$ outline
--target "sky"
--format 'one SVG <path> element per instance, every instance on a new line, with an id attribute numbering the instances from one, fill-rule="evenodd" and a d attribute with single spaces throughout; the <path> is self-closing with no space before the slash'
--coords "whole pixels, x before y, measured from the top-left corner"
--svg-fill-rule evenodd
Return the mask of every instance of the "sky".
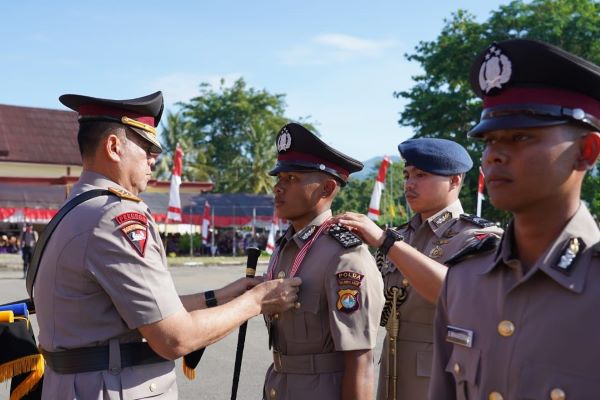
<path id="1" fill-rule="evenodd" d="M 307 118 L 314 123 L 324 141 L 342 152 L 363 161 L 376 156 L 397 155 L 397 145 L 414 134 L 409 127 L 401 127 L 397 122 L 405 102 L 392 96 L 395 91 L 407 90 L 415 84 L 411 77 L 421 73 L 418 63 L 407 61 L 404 55 L 413 52 L 418 42 L 436 40 L 446 20 L 459 8 L 467 10 L 483 21 L 506 0 L 453 0 L 387 1 L 323 0 L 153 1 L 30 1 L 3 2 L 0 34 L 4 38 L 0 47 L 0 103 L 21 106 L 64 109 L 57 99 L 63 93 L 73 93 L 116 99 L 134 98 L 159 90 L 163 91 L 167 110 L 177 111 L 176 103 L 197 96 L 199 84 L 205 81 L 216 86 L 223 77 L 227 83 L 243 76 L 250 87 L 285 96 L 287 117 L 295 120 Z"/>

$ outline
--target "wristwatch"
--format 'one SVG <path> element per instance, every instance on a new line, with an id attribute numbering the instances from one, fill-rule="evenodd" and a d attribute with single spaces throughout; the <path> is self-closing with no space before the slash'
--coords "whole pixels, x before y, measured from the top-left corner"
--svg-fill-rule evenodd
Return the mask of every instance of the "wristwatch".
<path id="1" fill-rule="evenodd" d="M 403 236 L 397 231 L 389 228 L 387 228 L 385 232 L 385 238 L 383 244 L 380 246 L 379 251 L 385 256 L 387 256 L 387 254 L 395 242 L 403 240 Z"/>
<path id="2" fill-rule="evenodd" d="M 217 306 L 217 302 L 214 291 L 213 290 L 209 290 L 204 293 L 205 301 L 207 308 L 209 308 Z"/>

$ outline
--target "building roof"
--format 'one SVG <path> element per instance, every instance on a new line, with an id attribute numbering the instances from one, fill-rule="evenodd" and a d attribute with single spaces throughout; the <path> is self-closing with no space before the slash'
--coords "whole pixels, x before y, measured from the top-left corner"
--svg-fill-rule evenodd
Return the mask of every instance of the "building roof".
<path id="1" fill-rule="evenodd" d="M 77 142 L 77 132 L 79 127 L 77 113 L 68 111 L 6 105 L 0 105 L 0 161 L 41 163 L 39 164 L 83 165 L 81 159 Z"/>

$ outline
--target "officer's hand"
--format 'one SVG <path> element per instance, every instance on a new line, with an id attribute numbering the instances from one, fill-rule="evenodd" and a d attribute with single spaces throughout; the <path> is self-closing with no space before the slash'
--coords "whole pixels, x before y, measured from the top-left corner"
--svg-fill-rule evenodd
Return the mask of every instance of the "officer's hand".
<path id="1" fill-rule="evenodd" d="M 263 282 L 264 278 L 262 277 L 255 278 L 241 278 L 229 284 L 222 288 L 217 291 L 216 295 L 219 300 L 219 304 L 223 304 L 241 295 L 250 289 Z"/>
<path id="2" fill-rule="evenodd" d="M 301 284 L 301 280 L 298 276 L 290 279 L 278 279 L 266 281 L 258 285 L 252 289 L 256 296 L 257 301 L 261 308 L 261 313 L 267 315 L 280 313 L 293 307 L 298 299 L 298 292 Z"/>
<path id="3" fill-rule="evenodd" d="M 379 247 L 382 245 L 385 238 L 385 232 L 364 214 L 349 212 L 345 212 L 334 217 L 335 221 L 340 223 L 348 228 L 359 236 L 360 236 L 363 241 L 372 247 Z"/>

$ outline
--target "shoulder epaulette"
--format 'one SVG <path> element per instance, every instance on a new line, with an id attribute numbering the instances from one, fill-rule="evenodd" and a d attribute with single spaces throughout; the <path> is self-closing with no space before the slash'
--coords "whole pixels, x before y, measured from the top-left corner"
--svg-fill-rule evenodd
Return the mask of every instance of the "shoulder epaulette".
<path id="1" fill-rule="evenodd" d="M 355 234 L 351 232 L 345 227 L 339 224 L 334 224 L 329 228 L 328 232 L 331 237 L 335 239 L 345 248 L 349 248 L 357 246 L 363 243 L 361 239 Z"/>
<path id="2" fill-rule="evenodd" d="M 497 225 L 493 222 L 477 216 L 468 214 L 460 214 L 460 219 L 470 222 L 483 228 L 491 226 Z"/>
<path id="3" fill-rule="evenodd" d="M 137 202 L 141 202 L 143 200 L 142 199 L 123 189 L 115 187 L 109 187 L 108 190 L 109 191 L 114 194 L 123 199 L 125 199 Z"/>
<path id="4" fill-rule="evenodd" d="M 450 266 L 454 265 L 461 261 L 465 260 L 467 258 L 478 254 L 485 253 L 496 248 L 497 248 L 500 238 L 493 234 L 488 234 L 486 235 L 482 235 L 480 239 L 474 241 L 470 244 L 465 247 L 460 251 L 449 259 L 445 261 L 444 265 Z"/>

